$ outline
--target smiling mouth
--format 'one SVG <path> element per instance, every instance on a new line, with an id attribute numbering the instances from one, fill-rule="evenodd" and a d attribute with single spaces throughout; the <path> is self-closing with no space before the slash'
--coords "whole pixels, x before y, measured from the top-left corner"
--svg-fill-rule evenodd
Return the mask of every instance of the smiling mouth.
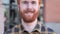
<path id="1" fill-rule="evenodd" d="M 28 17 L 33 17 L 33 13 L 28 12 L 30 13 L 25 13 L 25 16 Z"/>

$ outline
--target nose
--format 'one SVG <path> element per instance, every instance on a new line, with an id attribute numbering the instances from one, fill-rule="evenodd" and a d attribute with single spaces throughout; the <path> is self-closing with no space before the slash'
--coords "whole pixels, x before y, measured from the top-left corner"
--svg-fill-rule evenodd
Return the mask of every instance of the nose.
<path id="1" fill-rule="evenodd" d="M 29 3 L 27 7 L 27 10 L 32 10 L 32 5 Z"/>

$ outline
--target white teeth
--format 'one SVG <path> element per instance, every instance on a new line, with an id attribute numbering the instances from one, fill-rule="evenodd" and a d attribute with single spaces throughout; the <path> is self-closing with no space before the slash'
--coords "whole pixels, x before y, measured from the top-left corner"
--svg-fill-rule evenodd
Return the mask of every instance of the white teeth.
<path id="1" fill-rule="evenodd" d="M 33 13 L 25 13 L 25 16 L 30 17 L 34 16 L 33 15 Z"/>

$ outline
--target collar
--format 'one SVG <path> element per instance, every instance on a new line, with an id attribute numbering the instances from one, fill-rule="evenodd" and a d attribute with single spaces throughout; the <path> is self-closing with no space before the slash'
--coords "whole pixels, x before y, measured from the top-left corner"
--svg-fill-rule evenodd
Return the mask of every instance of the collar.
<path id="1" fill-rule="evenodd" d="M 37 23 L 37 19 L 36 19 L 31 23 L 25 23 L 22 19 L 22 25 L 26 31 L 27 30 L 29 32 L 33 31 L 33 30 L 35 27 Z"/>
<path id="2" fill-rule="evenodd" d="M 34 31 L 42 32 L 41 31 L 41 25 L 39 21 L 38 20 L 37 24 L 33 30 Z M 21 23 L 21 29 L 22 33 L 23 31 L 27 31 L 23 29 L 25 28 L 23 27 Z"/>
<path id="3" fill-rule="evenodd" d="M 38 22 L 34 29 L 32 30 L 35 31 L 41 32 L 41 24 L 38 20 Z"/>

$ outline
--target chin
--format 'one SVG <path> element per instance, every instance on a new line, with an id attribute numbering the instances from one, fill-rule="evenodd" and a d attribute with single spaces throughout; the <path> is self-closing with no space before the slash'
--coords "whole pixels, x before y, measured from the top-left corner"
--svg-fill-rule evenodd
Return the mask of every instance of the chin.
<path id="1" fill-rule="evenodd" d="M 22 20 L 26 21 L 24 22 L 30 23 L 34 21 L 36 19 L 28 18 L 30 19 L 26 18 Z"/>

